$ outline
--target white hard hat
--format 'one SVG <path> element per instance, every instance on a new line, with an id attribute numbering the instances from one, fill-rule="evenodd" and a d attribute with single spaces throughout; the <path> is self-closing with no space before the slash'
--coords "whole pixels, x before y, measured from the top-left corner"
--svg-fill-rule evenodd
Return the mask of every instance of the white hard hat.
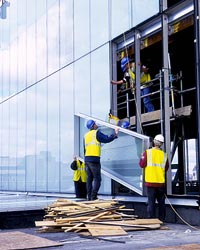
<path id="1" fill-rule="evenodd" d="M 154 140 L 164 143 L 164 139 L 163 135 L 159 134 L 155 136 Z"/>

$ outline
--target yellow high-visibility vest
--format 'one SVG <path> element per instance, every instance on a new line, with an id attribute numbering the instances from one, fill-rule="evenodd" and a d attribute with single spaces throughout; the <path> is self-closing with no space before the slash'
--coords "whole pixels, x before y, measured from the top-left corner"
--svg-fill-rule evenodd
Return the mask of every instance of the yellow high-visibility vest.
<path id="1" fill-rule="evenodd" d="M 96 136 L 97 130 L 91 130 L 87 133 L 86 133 L 84 138 L 85 140 L 85 156 L 95 156 L 100 157 L 101 153 L 101 146 L 100 142 L 96 139 Z"/>
<path id="2" fill-rule="evenodd" d="M 152 183 L 160 183 L 164 184 L 165 182 L 165 167 L 167 159 L 167 154 L 165 153 L 161 150 L 154 148 L 146 150 L 147 156 L 147 165 L 145 169 L 145 182 Z"/>
<path id="3" fill-rule="evenodd" d="M 77 170 L 74 171 L 74 174 L 73 181 L 79 181 L 80 177 L 81 179 L 82 182 L 86 182 L 87 180 L 87 176 L 85 168 L 85 166 L 84 162 L 82 162 L 79 160 L 75 161 L 77 162 Z"/>
<path id="4" fill-rule="evenodd" d="M 151 81 L 151 77 L 150 74 L 141 73 L 140 80 L 140 84 L 144 86 L 145 86 L 145 83 Z"/>

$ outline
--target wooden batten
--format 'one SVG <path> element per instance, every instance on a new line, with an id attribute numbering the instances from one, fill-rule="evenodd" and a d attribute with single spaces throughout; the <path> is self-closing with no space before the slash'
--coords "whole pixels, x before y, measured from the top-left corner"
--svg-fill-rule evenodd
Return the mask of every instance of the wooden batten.
<path id="1" fill-rule="evenodd" d="M 141 114 L 141 123 L 145 123 L 154 121 L 161 120 L 161 114 L 160 110 L 157 110 L 152 112 Z M 190 105 L 188 106 L 187 106 L 175 109 L 175 113 L 177 118 L 190 116 L 192 112 L 192 106 Z M 134 116 L 130 118 L 130 123 L 131 125 L 135 125 L 136 124 L 136 120 L 135 116 Z M 172 107 L 170 107 L 170 118 L 173 118 Z"/>

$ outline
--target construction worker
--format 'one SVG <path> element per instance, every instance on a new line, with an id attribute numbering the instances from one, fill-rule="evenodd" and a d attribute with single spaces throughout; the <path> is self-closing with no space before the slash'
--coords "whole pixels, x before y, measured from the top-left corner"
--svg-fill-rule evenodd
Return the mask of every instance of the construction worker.
<path id="1" fill-rule="evenodd" d="M 165 217 L 165 188 L 166 178 L 165 176 L 167 171 L 169 167 L 169 164 L 167 155 L 161 148 L 164 142 L 164 138 L 161 134 L 157 134 L 159 135 L 156 135 L 153 141 L 154 145 L 154 147 L 150 149 L 147 149 L 141 156 L 139 164 L 141 168 L 144 168 L 144 175 L 145 185 L 147 189 L 147 195 L 148 199 L 147 212 L 148 218 L 156 218 L 155 205 L 157 199 L 159 212 L 158 217 L 160 220 L 164 221 Z"/>
<path id="2" fill-rule="evenodd" d="M 121 91 L 127 88 L 131 88 L 132 92 L 134 91 L 135 81 L 135 65 L 132 61 L 132 63 L 128 62 L 130 61 L 128 57 L 124 57 L 121 61 L 121 68 L 124 73 L 124 78 L 121 80 L 117 81 L 111 80 L 111 84 L 120 84 L 122 85 L 120 89 L 120 91 Z M 150 94 L 150 87 L 148 83 L 151 81 L 151 77 L 148 71 L 149 71 L 149 67 L 146 66 L 141 64 L 140 72 L 141 71 L 140 77 L 141 91 L 141 97 L 144 96 L 143 98 L 143 101 L 146 112 L 150 112 L 154 111 L 154 107 L 151 101 L 150 96 L 147 96 L 144 95 L 146 95 Z"/>
<path id="3" fill-rule="evenodd" d="M 87 175 L 84 162 L 79 160 L 75 155 L 72 163 L 71 164 L 71 169 L 75 171 L 74 172 L 73 178 L 75 190 L 76 198 L 87 198 L 87 194 L 86 185 Z"/>
<path id="4" fill-rule="evenodd" d="M 115 125 L 120 126 L 120 119 L 119 118 L 115 116 L 110 113 L 109 112 L 108 118 L 108 122 L 111 124 Z"/>
<path id="5" fill-rule="evenodd" d="M 100 162 L 101 150 L 101 143 L 107 143 L 111 142 L 115 139 L 117 138 L 118 133 L 119 129 L 115 129 L 115 132 L 109 136 L 104 134 L 99 130 L 97 125 L 94 120 L 88 120 L 87 123 L 87 127 L 90 131 L 86 133 L 84 137 L 84 147 L 85 161 L 87 176 L 87 192 L 88 200 L 93 200 L 98 199 L 97 197 L 98 193 L 101 183 L 101 166 Z"/>

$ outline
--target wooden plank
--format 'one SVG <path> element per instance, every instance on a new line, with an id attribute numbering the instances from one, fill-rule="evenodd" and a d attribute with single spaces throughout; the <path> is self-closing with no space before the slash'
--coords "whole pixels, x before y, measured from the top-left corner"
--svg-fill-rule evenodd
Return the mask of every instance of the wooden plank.
<path id="1" fill-rule="evenodd" d="M 141 123 L 149 122 L 150 121 L 161 120 L 161 114 L 160 110 L 157 110 L 155 111 L 142 114 L 141 115 Z M 192 112 L 192 106 L 190 105 L 188 106 L 187 106 L 175 109 L 175 114 L 176 112 L 177 117 L 188 116 L 190 116 Z M 135 125 L 135 116 L 134 116 L 130 118 L 130 123 L 131 125 Z M 170 107 L 170 117 L 172 117 L 172 107 Z"/>
<path id="2" fill-rule="evenodd" d="M 88 219 L 87 221 L 93 221 L 94 220 L 102 217 L 109 213 L 108 211 L 101 213 L 93 217 Z M 65 230 L 65 232 L 68 232 L 76 228 L 77 230 L 79 226 L 83 226 L 84 224 L 85 223 L 80 223 L 76 225 L 69 229 Z"/>
<path id="3" fill-rule="evenodd" d="M 60 219 L 56 219 L 56 223 L 60 224 L 68 222 L 84 221 L 90 219 L 91 219 L 91 216 L 82 216 L 82 217 L 66 218 Z M 121 215 L 105 215 L 100 218 L 104 219 L 120 219 L 121 217 Z M 93 217 L 92 218 L 93 218 L 97 217 L 95 216 Z M 106 212 L 109 213 L 109 211 Z"/>
<path id="4" fill-rule="evenodd" d="M 99 225 L 96 225 L 94 224 L 92 229 L 91 226 L 87 225 L 86 224 L 86 228 L 88 228 L 88 230 L 91 234 L 93 236 L 112 236 L 123 235 L 127 235 L 127 232 L 119 226 L 112 227 L 111 225 L 111 227 L 107 226 L 103 227 L 99 227 Z"/>
<path id="5" fill-rule="evenodd" d="M 73 224 L 67 223 L 63 223 L 62 225 L 58 224 L 54 221 L 35 221 L 35 226 L 38 227 L 58 227 L 71 225 Z"/>
<path id="6" fill-rule="evenodd" d="M 87 225 L 88 224 L 96 224 L 100 225 L 111 226 L 115 227 L 116 226 L 120 226 L 122 227 L 131 229 L 131 228 L 139 230 L 137 229 L 156 229 L 160 228 L 160 224 L 143 225 L 142 224 L 140 225 L 129 224 L 127 223 L 128 224 L 124 223 L 120 223 L 116 224 L 115 222 L 111 223 L 113 222 L 83 222 Z"/>

